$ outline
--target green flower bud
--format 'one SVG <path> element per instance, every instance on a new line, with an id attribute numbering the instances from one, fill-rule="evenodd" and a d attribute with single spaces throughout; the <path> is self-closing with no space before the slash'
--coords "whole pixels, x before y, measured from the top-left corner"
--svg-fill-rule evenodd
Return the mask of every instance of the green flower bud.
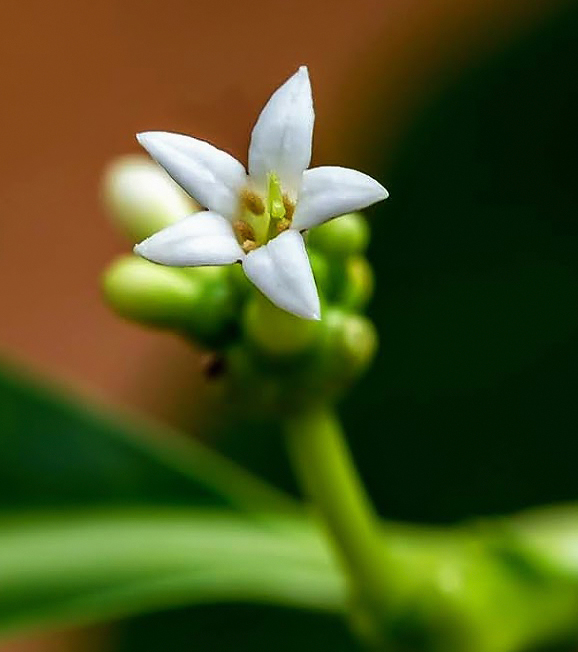
<path id="1" fill-rule="evenodd" d="M 225 285 L 229 282 L 228 273 L 228 266 L 214 266 L 209 266 L 189 267 L 177 268 L 179 272 L 197 283 L 210 284 L 221 284 Z"/>
<path id="2" fill-rule="evenodd" d="M 161 168 L 144 157 L 136 155 L 120 157 L 108 167 L 104 176 L 102 188 L 103 201 L 117 227 L 135 243 L 139 242 L 181 218 L 200 209 L 195 202 L 184 193 Z"/>
<path id="3" fill-rule="evenodd" d="M 113 262 L 105 272 L 102 283 L 104 294 L 109 303 L 119 315 L 128 319 L 151 325 L 170 327 L 182 324 L 183 316 L 187 314 L 198 293 L 198 288 L 184 275 L 178 269 L 160 266 L 132 255 L 125 255 Z"/>
<path id="4" fill-rule="evenodd" d="M 234 291 L 240 300 L 246 297 L 254 286 L 252 284 L 247 277 L 241 264 L 233 264 L 226 267 L 230 282 Z"/>
<path id="5" fill-rule="evenodd" d="M 210 345 L 220 342 L 230 328 L 234 313 L 233 303 L 229 286 L 223 281 L 222 273 L 211 268 L 181 269 L 160 266 L 135 256 L 129 255 L 120 258 L 112 264 L 104 274 L 102 285 L 105 297 L 118 314 L 128 319 L 152 326 L 170 328 L 183 332 L 198 340 L 201 344 Z"/>
<path id="6" fill-rule="evenodd" d="M 377 349 L 378 341 L 376 330 L 372 322 L 363 316 L 350 313 L 338 308 L 326 308 L 321 324 L 322 330 L 318 348 L 311 369 L 312 382 L 318 389 L 320 395 L 327 394 L 331 395 L 340 391 L 365 370 L 372 360 Z"/>
<path id="7" fill-rule="evenodd" d="M 361 256 L 353 256 L 348 258 L 345 264 L 345 279 L 338 302 L 345 308 L 354 311 L 362 310 L 367 304 L 373 293 L 374 287 L 374 277 L 372 268 L 365 257 Z"/>
<path id="8" fill-rule="evenodd" d="M 360 213 L 351 213 L 335 218 L 309 231 L 308 244 L 312 247 L 332 257 L 344 257 L 350 255 L 363 253 L 368 245 L 370 233 L 368 223 Z"/>
<path id="9" fill-rule="evenodd" d="M 329 263 L 324 255 L 318 251 L 314 250 L 309 250 L 308 253 L 310 262 L 318 290 L 325 296 L 326 296 L 329 290 L 331 276 Z"/>
<path id="10" fill-rule="evenodd" d="M 248 340 L 265 353 L 277 356 L 291 355 L 300 353 L 313 344 L 319 332 L 320 321 L 303 319 L 278 308 L 262 295 L 256 292 L 247 302 L 243 316 L 243 329 Z"/>
<path id="11" fill-rule="evenodd" d="M 219 347 L 227 342 L 234 334 L 237 308 L 233 289 L 230 285 L 226 267 L 220 266 L 207 266 L 205 267 L 187 268 L 182 270 L 187 276 L 199 289 L 195 302 L 191 304 L 185 325 L 185 331 L 200 343 L 210 347 Z"/>

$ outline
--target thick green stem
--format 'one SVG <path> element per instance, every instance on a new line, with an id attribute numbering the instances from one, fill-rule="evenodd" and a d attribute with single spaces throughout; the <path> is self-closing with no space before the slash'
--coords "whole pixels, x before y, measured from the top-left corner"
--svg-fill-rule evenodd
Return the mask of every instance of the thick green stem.
<path id="1" fill-rule="evenodd" d="M 388 607 L 389 569 L 380 536 L 378 519 L 364 489 L 354 465 L 339 422 L 330 410 L 319 408 L 301 414 L 287 421 L 286 428 L 289 451 L 304 492 L 308 495 L 329 533 L 331 542 L 349 578 L 354 596 L 366 610 L 374 636 L 378 632 Z"/>

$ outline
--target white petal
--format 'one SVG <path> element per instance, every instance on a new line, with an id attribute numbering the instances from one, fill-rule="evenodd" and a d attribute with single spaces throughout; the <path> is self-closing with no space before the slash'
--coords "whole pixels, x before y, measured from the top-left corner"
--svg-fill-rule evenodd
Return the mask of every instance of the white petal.
<path id="1" fill-rule="evenodd" d="M 256 286 L 265 295 L 277 306 L 298 316 L 309 319 L 320 319 L 320 304 L 317 290 L 302 236 L 297 231 L 287 230 L 265 245 L 247 254 L 243 262 L 243 267 L 247 276 Z"/>
<path id="2" fill-rule="evenodd" d="M 232 156 L 204 141 L 180 134 L 165 132 L 145 132 L 137 135 L 137 140 L 180 186 L 204 207 L 232 219 L 237 211 L 239 190 L 246 184 L 246 174 L 243 165 Z"/>
<path id="3" fill-rule="evenodd" d="M 214 212 L 204 211 L 186 217 L 153 235 L 134 247 L 135 253 L 153 262 L 165 265 L 179 267 L 228 264 L 241 260 L 245 255 L 236 239 L 230 222 L 222 216 Z"/>
<path id="4" fill-rule="evenodd" d="M 301 66 L 298 71 L 273 94 L 259 116 L 252 133 L 249 151 L 249 173 L 262 191 L 265 187 L 268 172 L 273 172 L 278 176 L 284 189 L 295 198 L 299 188 L 303 171 L 307 169 L 310 164 L 314 118 L 312 95 L 308 72 L 306 66 Z"/>
<path id="5" fill-rule="evenodd" d="M 292 228 L 299 230 L 308 229 L 320 224 L 329 219 L 355 210 L 359 210 L 388 197 L 388 192 L 384 187 L 371 177 L 361 172 L 352 169 L 332 166 L 326 166 L 309 169 L 304 173 L 302 186 L 293 218 Z"/>

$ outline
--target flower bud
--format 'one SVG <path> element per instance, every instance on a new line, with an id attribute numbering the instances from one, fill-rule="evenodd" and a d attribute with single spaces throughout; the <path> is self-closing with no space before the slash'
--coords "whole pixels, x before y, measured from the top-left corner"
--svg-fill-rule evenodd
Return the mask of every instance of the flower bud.
<path id="1" fill-rule="evenodd" d="M 128 319 L 149 325 L 175 329 L 193 337 L 202 344 L 211 345 L 220 341 L 231 325 L 234 311 L 230 288 L 221 278 L 217 279 L 213 268 L 179 269 L 161 266 L 135 256 L 127 255 L 116 260 L 104 274 L 102 285 L 105 297 L 118 314 Z"/>
<path id="2" fill-rule="evenodd" d="M 190 305 L 195 299 L 198 289 L 178 269 L 160 266 L 132 255 L 126 255 L 113 262 L 105 272 L 102 285 L 105 297 L 118 314 L 128 319 L 148 324 L 167 327 L 181 324 L 183 317 L 190 309 Z"/>
<path id="3" fill-rule="evenodd" d="M 344 257 L 350 255 L 363 253 L 368 245 L 370 233 L 368 223 L 360 213 L 351 213 L 336 218 L 312 229 L 309 233 L 308 244 L 329 256 L 336 257 Z"/>
<path id="4" fill-rule="evenodd" d="M 329 290 L 331 277 L 331 272 L 329 264 L 325 256 L 317 250 L 310 250 L 308 253 L 311 266 L 318 290 L 325 296 Z"/>
<path id="5" fill-rule="evenodd" d="M 243 328 L 247 339 L 265 353 L 278 356 L 290 355 L 300 353 L 313 344 L 319 332 L 320 321 L 303 319 L 276 307 L 260 293 L 255 292 L 247 302 L 243 316 Z"/>
<path id="6" fill-rule="evenodd" d="M 160 167 L 143 157 L 136 155 L 120 157 L 108 167 L 104 176 L 102 188 L 103 200 L 116 226 L 135 243 L 139 242 L 181 218 L 198 210 L 197 204 L 184 193 Z"/>
<path id="7" fill-rule="evenodd" d="M 315 359 L 315 364 L 312 368 L 312 374 L 315 378 L 314 382 L 325 393 L 331 394 L 340 391 L 365 370 L 373 358 L 377 348 L 378 340 L 375 328 L 371 321 L 363 316 L 350 313 L 338 308 L 327 308 L 321 323 L 322 327 L 318 350 Z"/>
<path id="8" fill-rule="evenodd" d="M 210 347 L 219 347 L 227 342 L 235 332 L 236 313 L 237 309 L 234 291 L 229 282 L 226 266 L 207 266 L 206 267 L 186 268 L 182 271 L 199 290 L 194 302 L 190 305 L 185 325 L 185 331 L 200 343 Z"/>
<path id="9" fill-rule="evenodd" d="M 229 281 L 234 291 L 241 300 L 246 297 L 254 286 L 251 284 L 244 271 L 242 265 L 237 264 L 226 266 L 226 269 L 229 277 Z"/>
<path id="10" fill-rule="evenodd" d="M 345 308 L 354 311 L 362 310 L 367 304 L 373 293 L 374 287 L 374 277 L 372 269 L 365 257 L 361 256 L 352 256 L 345 262 L 345 277 L 344 282 L 339 299 L 339 303 Z"/>

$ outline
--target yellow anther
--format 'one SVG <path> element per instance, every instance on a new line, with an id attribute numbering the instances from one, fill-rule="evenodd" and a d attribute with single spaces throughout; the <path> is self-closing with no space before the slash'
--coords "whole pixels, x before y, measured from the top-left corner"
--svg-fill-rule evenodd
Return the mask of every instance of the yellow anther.
<path id="1" fill-rule="evenodd" d="M 295 209 L 295 205 L 289 198 L 285 193 L 283 196 L 283 204 L 285 211 L 285 218 L 291 222 Z"/>
<path id="2" fill-rule="evenodd" d="M 255 241 L 251 240 L 245 240 L 242 244 L 241 246 L 244 252 L 247 253 L 256 249 L 257 245 Z"/>
<path id="3" fill-rule="evenodd" d="M 283 218 L 277 222 L 276 227 L 277 232 L 280 233 L 286 230 L 290 227 L 291 223 L 289 219 L 285 218 Z"/>
<path id="4" fill-rule="evenodd" d="M 255 236 L 254 229 L 248 223 L 241 220 L 236 220 L 233 224 L 233 229 L 240 243 L 247 241 L 255 241 Z"/>
<path id="5" fill-rule="evenodd" d="M 265 211 L 266 207 L 264 202 L 260 196 L 252 190 L 245 188 L 241 193 L 241 202 L 244 209 L 245 209 L 254 215 L 262 215 Z"/>

